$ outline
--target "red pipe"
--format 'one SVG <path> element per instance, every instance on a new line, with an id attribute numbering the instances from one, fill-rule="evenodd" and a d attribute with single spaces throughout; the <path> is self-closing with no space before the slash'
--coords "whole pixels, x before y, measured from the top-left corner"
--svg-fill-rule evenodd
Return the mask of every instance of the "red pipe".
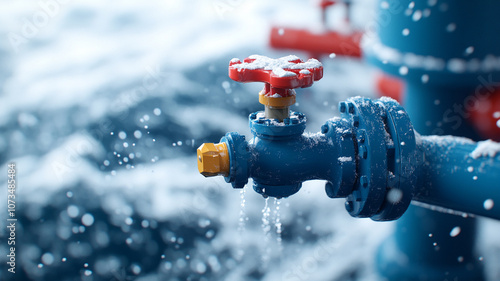
<path id="1" fill-rule="evenodd" d="M 272 27 L 271 31 L 270 40 L 270 46 L 279 49 L 289 49 L 306 51 L 313 54 L 329 54 L 334 53 L 337 55 L 356 57 L 361 57 L 360 40 L 362 36 L 363 32 L 356 31 L 350 34 L 343 34 L 333 31 L 327 31 L 323 33 L 314 33 L 308 30 L 287 28 Z"/>

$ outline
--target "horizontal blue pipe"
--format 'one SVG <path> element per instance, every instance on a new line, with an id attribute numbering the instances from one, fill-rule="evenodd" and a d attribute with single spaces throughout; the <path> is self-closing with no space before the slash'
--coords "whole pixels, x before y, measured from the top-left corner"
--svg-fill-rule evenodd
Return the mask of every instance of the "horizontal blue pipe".
<path id="1" fill-rule="evenodd" d="M 445 136 L 429 136 L 420 138 L 421 142 L 418 147 L 422 154 L 422 161 L 420 165 L 421 173 L 418 186 L 419 190 L 415 191 L 414 200 L 467 213 L 493 218 L 500 219 L 500 153 L 494 157 L 487 155 L 481 155 L 477 149 L 479 144 L 464 138 Z"/>

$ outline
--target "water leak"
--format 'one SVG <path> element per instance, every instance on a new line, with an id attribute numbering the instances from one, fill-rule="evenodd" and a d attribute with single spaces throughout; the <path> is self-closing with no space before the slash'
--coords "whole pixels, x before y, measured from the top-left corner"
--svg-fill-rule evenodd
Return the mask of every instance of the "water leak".
<path id="1" fill-rule="evenodd" d="M 274 224 L 276 231 L 276 239 L 279 253 L 281 254 L 282 250 L 282 235 L 281 237 L 282 229 L 281 217 L 280 204 L 280 200 L 276 198 L 274 200 L 275 209 L 274 210 Z"/>
<path id="2" fill-rule="evenodd" d="M 244 187 L 240 191 L 240 208 L 238 226 L 238 233 L 237 248 L 238 246 L 236 257 L 237 260 L 241 260 L 244 255 L 244 247 L 242 244 L 242 238 L 246 230 L 246 222 L 248 218 L 246 214 L 245 207 L 246 202 L 245 195 L 246 192 Z"/>
<path id="3" fill-rule="evenodd" d="M 271 228 L 270 223 L 270 215 L 269 198 L 265 198 L 265 204 L 261 212 L 262 212 L 262 222 L 261 226 L 264 234 L 264 241 L 262 255 L 261 253 L 262 259 L 262 263 L 264 267 L 266 267 L 270 258 L 271 249 L 270 248 L 270 232 Z"/>

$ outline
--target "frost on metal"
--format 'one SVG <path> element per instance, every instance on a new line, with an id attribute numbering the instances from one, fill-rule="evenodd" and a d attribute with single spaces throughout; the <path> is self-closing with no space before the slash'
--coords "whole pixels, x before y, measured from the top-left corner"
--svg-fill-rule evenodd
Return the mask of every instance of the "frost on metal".
<path id="1" fill-rule="evenodd" d="M 352 157 L 348 157 L 342 156 L 344 157 L 340 157 L 339 156 L 338 161 L 343 162 L 348 162 L 352 161 Z"/>
<path id="2" fill-rule="evenodd" d="M 477 58 L 466 59 L 460 58 L 451 58 L 448 60 L 431 56 L 426 56 L 408 52 L 404 53 L 396 49 L 383 44 L 379 38 L 370 38 L 369 36 L 365 36 L 361 43 L 366 52 L 375 56 L 380 60 L 396 65 L 404 65 L 410 68 L 419 69 L 430 71 L 435 70 L 440 71 L 447 70 L 454 73 L 465 73 L 488 72 L 500 70 L 500 58 L 492 54 L 486 55 L 483 59 Z"/>
<path id="3" fill-rule="evenodd" d="M 500 143 L 495 142 L 491 140 L 485 140 L 487 141 L 482 141 L 478 142 L 478 144 L 475 150 L 470 153 L 470 156 L 475 159 L 482 157 L 494 157 L 498 154 L 500 153 Z"/>

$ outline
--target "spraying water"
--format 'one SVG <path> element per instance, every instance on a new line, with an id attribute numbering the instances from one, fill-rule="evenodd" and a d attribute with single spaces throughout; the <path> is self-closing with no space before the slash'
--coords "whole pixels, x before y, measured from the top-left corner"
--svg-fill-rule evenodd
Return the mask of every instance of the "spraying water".
<path id="1" fill-rule="evenodd" d="M 246 200 L 245 197 L 245 188 L 240 189 L 240 208 L 238 226 L 238 242 L 237 240 L 238 248 L 236 258 L 237 260 L 241 260 L 244 255 L 244 249 L 242 243 L 242 239 L 244 232 L 245 234 L 246 226 L 246 220 L 249 218 L 246 216 L 245 207 Z"/>
<path id="2" fill-rule="evenodd" d="M 281 219 L 280 204 L 280 200 L 276 198 L 274 200 L 275 209 L 274 212 L 274 225 L 276 229 L 276 239 L 279 253 L 281 254 L 282 248 L 282 235 L 281 237 L 282 229 Z"/>
<path id="3" fill-rule="evenodd" d="M 264 207 L 262 210 L 262 222 L 261 226 L 263 230 L 264 236 L 264 249 L 262 253 L 262 262 L 265 267 L 270 258 L 270 238 L 269 240 L 270 235 L 270 231 L 271 229 L 269 217 L 270 217 L 269 198 L 266 198 Z"/>

